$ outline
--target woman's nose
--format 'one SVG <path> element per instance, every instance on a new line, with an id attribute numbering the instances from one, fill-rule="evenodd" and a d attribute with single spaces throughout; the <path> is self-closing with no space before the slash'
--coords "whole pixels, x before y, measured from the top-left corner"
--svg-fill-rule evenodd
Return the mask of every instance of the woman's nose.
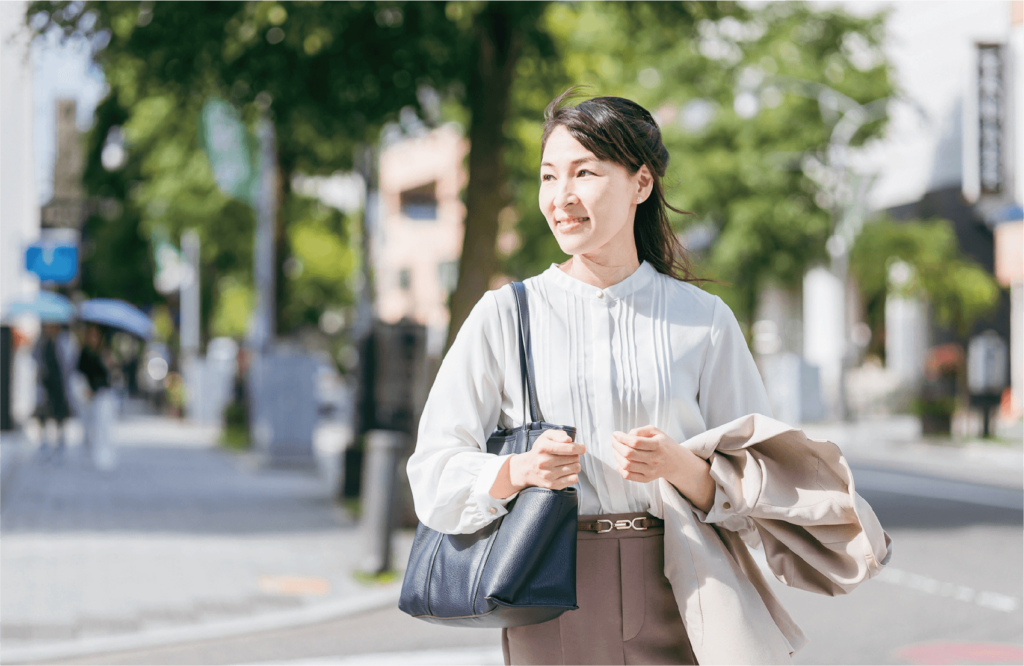
<path id="1" fill-rule="evenodd" d="M 555 206 L 559 208 L 564 208 L 569 205 L 575 204 L 579 202 L 578 198 L 568 185 L 564 185 L 559 188 L 555 196 L 554 201 Z"/>

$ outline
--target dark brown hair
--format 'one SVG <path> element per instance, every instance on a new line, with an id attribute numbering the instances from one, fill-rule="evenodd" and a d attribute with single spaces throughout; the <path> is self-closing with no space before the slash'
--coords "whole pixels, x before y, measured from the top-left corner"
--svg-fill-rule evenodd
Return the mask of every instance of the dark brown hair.
<path id="1" fill-rule="evenodd" d="M 601 160 L 616 163 L 635 173 L 645 164 L 653 177 L 652 195 L 638 205 L 634 222 L 634 238 L 639 260 L 648 262 L 660 273 L 685 281 L 701 281 L 694 276 L 685 250 L 672 229 L 668 216 L 668 209 L 681 214 L 692 214 L 667 204 L 661 182 L 669 162 L 669 154 L 662 141 L 660 129 L 652 115 L 637 103 L 624 98 L 603 96 L 587 99 L 574 106 L 567 105 L 568 100 L 579 96 L 579 86 L 564 91 L 546 107 L 541 153 L 553 129 L 562 126 L 585 148 Z"/>

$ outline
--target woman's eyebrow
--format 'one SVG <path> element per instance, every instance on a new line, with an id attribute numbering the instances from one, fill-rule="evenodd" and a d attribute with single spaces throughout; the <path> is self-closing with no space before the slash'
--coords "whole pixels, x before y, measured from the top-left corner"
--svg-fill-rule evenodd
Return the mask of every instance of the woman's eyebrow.
<path id="1" fill-rule="evenodd" d="M 579 158 L 570 162 L 569 166 L 573 168 L 581 164 L 591 162 L 598 162 L 597 158 L 590 157 L 585 158 Z M 549 162 L 542 162 L 540 166 L 542 167 L 546 166 L 554 168 L 553 164 Z"/>

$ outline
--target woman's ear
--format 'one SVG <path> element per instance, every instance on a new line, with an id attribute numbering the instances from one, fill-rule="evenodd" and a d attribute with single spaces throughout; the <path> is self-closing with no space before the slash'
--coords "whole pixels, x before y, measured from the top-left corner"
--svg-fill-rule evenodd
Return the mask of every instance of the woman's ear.
<path id="1" fill-rule="evenodd" d="M 637 196 L 644 201 L 650 196 L 653 189 L 653 177 L 646 164 L 641 166 L 637 172 L 638 181 L 637 182 L 638 187 Z"/>

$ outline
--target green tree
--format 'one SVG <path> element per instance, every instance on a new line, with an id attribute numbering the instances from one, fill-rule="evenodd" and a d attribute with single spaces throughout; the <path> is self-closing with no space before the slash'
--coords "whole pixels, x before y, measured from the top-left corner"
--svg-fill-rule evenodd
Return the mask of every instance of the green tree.
<path id="1" fill-rule="evenodd" d="M 892 293 L 904 296 L 923 297 L 927 299 L 938 323 L 949 328 L 964 343 L 976 321 L 992 311 L 998 304 L 1000 289 L 992 276 L 980 266 L 960 253 L 952 224 L 946 220 L 937 220 L 897 223 L 883 219 L 865 226 L 851 251 L 851 269 L 867 307 L 869 324 L 876 333 L 884 330 L 885 298 Z M 902 261 L 914 270 L 903 285 L 890 285 L 889 268 L 897 261 Z M 884 335 L 874 335 L 873 339 L 884 340 Z"/>
<path id="2" fill-rule="evenodd" d="M 817 9 L 797 1 L 750 7 L 721 3 L 559 3 L 550 7 L 543 24 L 562 53 L 566 80 L 587 85 L 592 93 L 630 97 L 654 111 L 673 159 L 664 185 L 671 203 L 696 214 L 673 220 L 680 232 L 700 224 L 718 239 L 698 256 L 701 275 L 720 281 L 708 287 L 724 296 L 742 320 L 752 318 L 760 286 L 770 279 L 794 287 L 811 264 L 826 259 L 825 243 L 832 231 L 831 205 L 803 166 L 826 158 L 830 135 L 839 115 L 803 92 L 806 82 L 826 85 L 861 104 L 894 95 L 891 70 L 882 53 L 884 16 L 858 17 L 839 9 Z M 531 273 L 562 257 L 536 208 L 536 184 L 522 195 L 521 249 L 508 260 L 515 272 Z M 883 120 L 862 126 L 850 144 L 859 146 L 883 133 Z M 539 124 L 518 131 L 539 140 Z M 539 155 L 530 156 L 535 174 Z"/>
<path id="3" fill-rule="evenodd" d="M 465 110 L 471 144 L 464 247 L 459 282 L 453 302 L 453 332 L 486 287 L 494 264 L 494 242 L 498 213 L 509 199 L 503 162 L 512 79 L 520 54 L 527 50 L 552 53 L 545 36 L 535 25 L 545 9 L 545 3 L 377 3 L 345 2 L 181 3 L 35 2 L 28 9 L 30 24 L 41 32 L 56 26 L 67 34 L 79 32 L 99 40 L 95 58 L 103 67 L 118 102 L 134 116 L 141 113 L 192 122 L 204 98 L 216 94 L 238 105 L 249 122 L 266 106 L 277 129 L 282 200 L 289 200 L 292 175 L 327 173 L 350 167 L 355 146 L 375 141 L 382 125 L 406 107 L 420 110 L 420 92 L 429 87 Z M 145 215 L 200 223 L 218 215 L 177 215 L 176 178 L 163 177 L 173 171 L 210 186 L 208 171 L 191 162 L 197 155 L 193 128 L 184 129 L 148 147 L 155 171 L 148 173 L 144 192 L 158 202 Z M 280 267 L 292 257 L 287 215 L 297 207 L 283 205 L 277 233 Z M 287 304 L 287 276 L 279 274 L 279 325 L 294 324 L 287 315 L 300 309 Z M 195 182 L 195 199 L 205 198 Z"/>

